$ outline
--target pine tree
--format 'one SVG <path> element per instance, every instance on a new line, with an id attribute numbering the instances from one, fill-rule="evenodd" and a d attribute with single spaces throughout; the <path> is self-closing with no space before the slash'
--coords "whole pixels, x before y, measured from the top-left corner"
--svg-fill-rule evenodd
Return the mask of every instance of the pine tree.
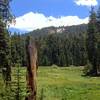
<path id="1" fill-rule="evenodd" d="M 0 0 L 0 67 L 2 70 L 2 74 L 3 78 L 5 85 L 4 83 L 5 89 L 5 94 L 4 92 L 5 97 L 4 98 L 5 100 L 9 100 L 10 98 L 10 94 L 11 90 L 10 92 L 11 80 L 11 65 L 10 56 L 11 58 L 10 51 L 10 36 L 7 28 L 8 20 L 10 21 L 11 15 L 9 9 L 9 2 L 12 0 Z"/>
<path id="2" fill-rule="evenodd" d="M 96 35 L 95 35 L 97 31 L 96 26 L 96 14 L 94 10 L 94 7 L 91 7 L 91 12 L 89 13 L 91 13 L 89 22 L 88 27 L 87 34 L 86 45 L 88 57 L 89 63 L 92 65 L 91 68 L 90 68 L 88 73 L 86 74 L 93 75 L 97 75 L 97 46 L 96 42 L 97 44 L 96 39 Z"/>
<path id="3" fill-rule="evenodd" d="M 11 80 L 11 74 L 10 76 L 11 72 L 10 61 L 10 37 L 6 28 L 6 26 L 3 22 L 2 18 L 0 18 L 0 67 L 4 69 L 2 70 L 3 72 L 4 79 L 6 82 Z"/>
<path id="4" fill-rule="evenodd" d="M 13 79 L 12 83 L 12 87 L 11 96 L 12 96 L 10 100 L 25 100 L 26 94 L 27 96 L 26 90 L 27 92 L 26 87 L 26 81 L 22 79 L 25 78 L 26 72 L 25 74 L 26 70 L 25 69 L 25 73 L 22 67 L 21 69 L 20 62 L 21 61 L 17 61 L 17 64 L 15 65 L 16 67 L 12 75 Z"/>
<path id="5" fill-rule="evenodd" d="M 97 12 L 97 32 L 96 36 L 97 40 L 97 58 L 98 60 L 97 65 L 99 73 L 100 73 L 100 5 Z"/>
<path id="6" fill-rule="evenodd" d="M 98 32 L 100 32 L 100 5 L 97 11 L 97 15 L 96 20 L 97 18 L 97 24 Z"/>
<path id="7" fill-rule="evenodd" d="M 4 79 L 6 82 L 11 81 L 11 64 L 10 60 L 11 56 L 10 49 L 10 36 L 7 28 L 8 22 L 9 20 L 10 22 L 12 18 L 10 10 L 10 1 L 13 1 L 11 0 L 1 0 L 0 3 L 0 7 L 1 5 L 0 10 L 0 60 L 1 64 L 0 62 L 1 65 L 0 66 L 4 69 L 2 70 L 3 72 Z"/>
<path id="8" fill-rule="evenodd" d="M 0 10 L 0 16 L 2 16 L 2 17 L 5 22 L 10 21 L 11 21 L 12 17 L 13 18 L 11 13 L 10 10 L 10 2 L 13 0 L 0 0 L 0 7 L 1 5 Z"/>

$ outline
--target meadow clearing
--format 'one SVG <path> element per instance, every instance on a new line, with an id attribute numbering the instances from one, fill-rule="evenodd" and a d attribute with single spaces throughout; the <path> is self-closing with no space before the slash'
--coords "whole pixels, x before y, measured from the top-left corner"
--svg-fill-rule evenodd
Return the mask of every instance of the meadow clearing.
<path id="1" fill-rule="evenodd" d="M 100 77 L 84 77 L 83 74 L 82 69 L 83 71 L 83 67 L 57 67 L 51 66 L 53 67 L 45 66 L 47 67 L 40 66 L 38 70 L 37 81 L 37 100 L 100 100 Z M 23 75 L 21 79 L 23 80 L 21 81 L 25 81 L 25 75 L 26 71 L 25 68 L 21 68 L 20 70 L 22 75 Z M 0 78 L 0 97 L 3 90 L 3 82 L 1 80 L 1 76 Z M 13 67 L 13 74 L 14 74 L 16 70 Z M 24 89 L 23 87 L 22 91 Z M 0 99 L 1 100 L 3 100 L 4 99 Z M 14 81 L 14 78 L 13 79 Z"/>
<path id="2" fill-rule="evenodd" d="M 70 67 L 64 68 L 54 67 L 50 68 L 52 67 L 40 67 L 38 71 L 38 83 L 37 81 L 38 85 L 37 84 L 38 88 L 38 99 L 42 98 L 42 100 L 100 100 L 100 78 L 96 77 L 86 77 L 82 76 L 83 72 L 82 73 L 83 68 L 79 67 Z"/>

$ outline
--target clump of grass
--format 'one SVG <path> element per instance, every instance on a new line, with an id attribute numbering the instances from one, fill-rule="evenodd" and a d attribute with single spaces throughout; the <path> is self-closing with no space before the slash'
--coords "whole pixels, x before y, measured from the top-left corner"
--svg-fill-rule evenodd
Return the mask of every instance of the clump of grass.
<path id="1" fill-rule="evenodd" d="M 44 92 L 43 88 L 41 89 L 40 100 L 44 100 Z"/>
<path id="2" fill-rule="evenodd" d="M 83 71 L 84 75 L 87 75 L 90 71 L 92 69 L 92 65 L 88 62 L 86 66 L 84 67 Z"/>
<path id="3" fill-rule="evenodd" d="M 57 69 L 60 67 L 54 64 L 50 67 Z"/>

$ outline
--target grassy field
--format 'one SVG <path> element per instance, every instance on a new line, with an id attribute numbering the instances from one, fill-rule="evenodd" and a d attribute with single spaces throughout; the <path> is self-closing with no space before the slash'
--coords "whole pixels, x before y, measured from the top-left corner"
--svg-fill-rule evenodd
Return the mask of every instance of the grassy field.
<path id="1" fill-rule="evenodd" d="M 38 71 L 37 84 L 37 88 L 38 92 L 37 96 L 37 100 L 100 100 L 100 78 L 98 77 L 86 77 L 82 76 L 82 67 L 68 67 L 66 68 L 62 67 L 64 68 L 54 67 L 39 67 Z M 3 89 L 2 90 L 1 88 L 3 88 L 3 83 L 1 81 L 1 77 L 0 77 L 0 93 L 1 93 Z M 25 68 L 21 68 L 21 71 L 24 76 L 25 76 Z M 25 77 L 24 78 L 23 76 L 22 81 L 25 81 Z M 14 72 L 16 70 L 13 70 L 13 74 Z"/>
<path id="2" fill-rule="evenodd" d="M 82 76 L 82 68 L 72 67 L 67 68 L 63 68 L 51 67 L 53 68 L 47 67 L 40 67 L 38 71 L 38 100 L 68 100 L 100 100 L 100 78 L 92 77 L 93 78 L 89 77 L 86 77 Z"/>

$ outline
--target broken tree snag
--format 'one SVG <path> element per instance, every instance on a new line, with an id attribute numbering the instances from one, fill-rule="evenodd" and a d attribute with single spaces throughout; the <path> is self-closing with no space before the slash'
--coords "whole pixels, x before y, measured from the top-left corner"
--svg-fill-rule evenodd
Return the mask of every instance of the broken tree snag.
<path id="1" fill-rule="evenodd" d="M 36 84 L 36 75 L 38 66 L 37 65 L 37 49 L 35 41 L 30 39 L 30 38 L 28 35 L 26 42 L 26 48 L 27 62 L 27 77 L 26 75 L 27 85 L 28 91 L 27 92 L 29 93 L 28 98 L 27 96 L 25 100 L 36 100 L 37 87 Z"/>

